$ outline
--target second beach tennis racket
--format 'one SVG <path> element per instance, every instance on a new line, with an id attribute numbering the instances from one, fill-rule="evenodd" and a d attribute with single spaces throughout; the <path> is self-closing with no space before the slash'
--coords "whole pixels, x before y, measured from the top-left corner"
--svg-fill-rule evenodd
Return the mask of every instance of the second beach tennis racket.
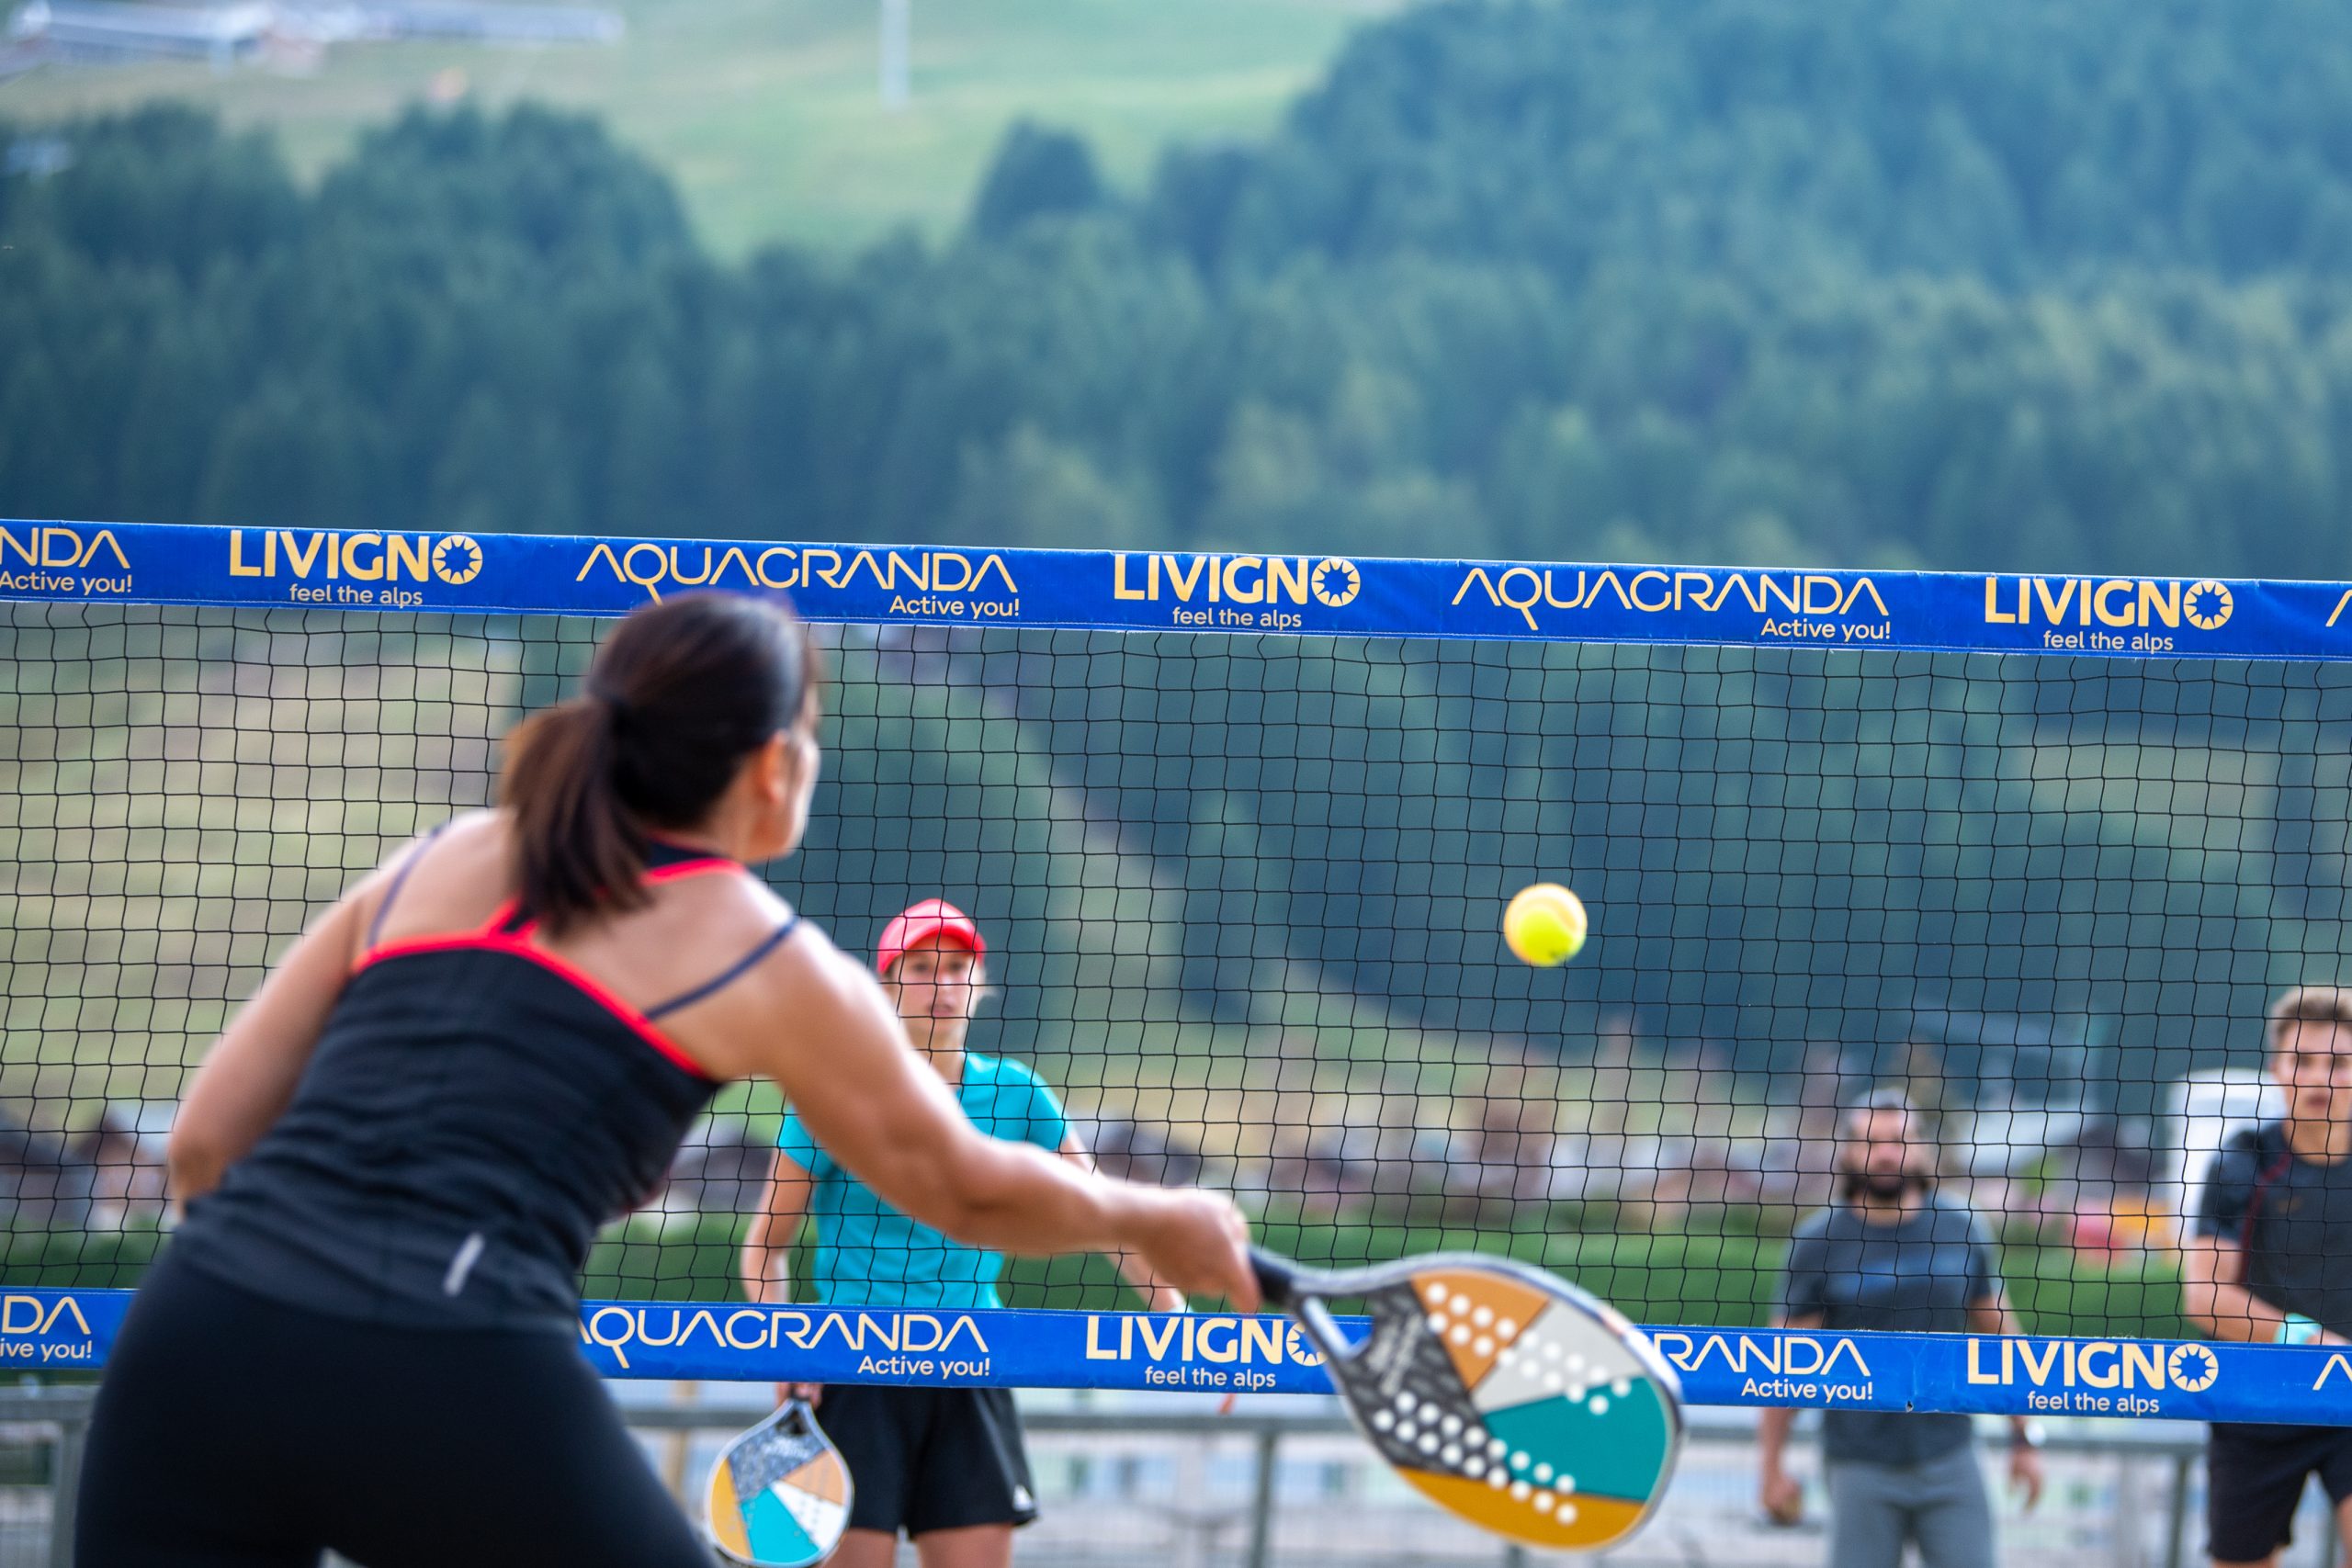
<path id="1" fill-rule="evenodd" d="M 1345 1272 L 1317 1272 L 1254 1249 L 1251 1257 L 1267 1303 L 1292 1312 L 1319 1352 L 1353 1423 L 1384 1460 L 1419 1492 L 1469 1523 L 1533 1548 L 1593 1551 L 1622 1543 L 1647 1521 L 1671 1478 L 1683 1437 L 1679 1379 L 1644 1334 L 1612 1307 L 1540 1269 L 1469 1254 L 1440 1254 Z M 1369 1336 L 1352 1345 L 1341 1335 L 1326 1303 L 1339 1299 L 1360 1299 L 1372 1322 Z"/>
<path id="2" fill-rule="evenodd" d="M 790 1398 L 767 1418 L 729 1444 L 712 1471 L 706 1497 L 706 1530 L 712 1543 L 728 1562 L 753 1568 L 807 1568 L 822 1561 L 839 1542 L 848 1522 L 854 1483 L 840 1452 L 824 1434 L 807 1401 Z"/>

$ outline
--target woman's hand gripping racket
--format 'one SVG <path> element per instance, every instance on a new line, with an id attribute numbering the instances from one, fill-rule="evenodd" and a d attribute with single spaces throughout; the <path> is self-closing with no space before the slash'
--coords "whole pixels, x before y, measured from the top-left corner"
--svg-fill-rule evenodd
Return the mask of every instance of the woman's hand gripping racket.
<path id="1" fill-rule="evenodd" d="M 707 1536 L 725 1561 L 755 1568 L 809 1568 L 831 1552 L 846 1529 L 853 1495 L 853 1481 L 839 1451 L 821 1430 L 807 1400 L 786 1399 L 773 1415 L 729 1444 L 714 1467 L 708 1483 L 705 1520 Z"/>
<path id="2" fill-rule="evenodd" d="M 1645 1337 L 1619 1313 L 1573 1286 L 1536 1269 L 1467 1254 L 1442 1254 L 1345 1272 L 1317 1272 L 1254 1249 L 1251 1257 L 1267 1303 L 1290 1310 L 1317 1349 L 1352 1420 L 1381 1457 L 1417 1489 L 1459 1517 L 1529 1547 L 1591 1551 L 1617 1545 L 1636 1531 L 1655 1509 L 1672 1474 L 1683 1437 L 1679 1379 Z M 1352 1346 L 1341 1336 L 1326 1303 L 1359 1297 L 1373 1321 L 1369 1337 Z"/>

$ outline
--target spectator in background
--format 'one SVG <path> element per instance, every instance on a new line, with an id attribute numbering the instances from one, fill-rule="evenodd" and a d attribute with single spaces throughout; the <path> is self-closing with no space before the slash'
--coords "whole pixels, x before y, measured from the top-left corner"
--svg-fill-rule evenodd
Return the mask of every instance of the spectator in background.
<path id="1" fill-rule="evenodd" d="M 2285 1119 L 2233 1134 L 2211 1166 L 2194 1235 L 2184 1250 L 2184 1309 L 2214 1338 L 2237 1341 L 2344 1344 L 2352 1334 L 2352 990 L 2304 986 L 2282 994 L 2267 1014 L 2268 1071 L 2286 1095 Z M 2270 1564 L 2290 1539 L 2290 1520 L 2309 1477 L 2317 1473 L 2331 1501 L 2342 1539 L 2352 1547 L 2352 1427 L 2214 1423 L 2209 1441 L 2209 1548 L 2217 1563 Z"/>
<path id="2" fill-rule="evenodd" d="M 1992 1245 L 1968 1207 L 1935 1192 L 1932 1154 L 1917 1111 L 1900 1091 L 1880 1089 L 1847 1110 L 1839 1120 L 1841 1201 L 1799 1224 L 1789 1252 L 1781 1325 L 1795 1330 L 2012 1333 Z M 1989 1498 L 1973 1450 L 1973 1418 L 1962 1415 L 1831 1410 L 1824 1417 L 1824 1447 L 1830 1512 L 1829 1568 L 1899 1568 L 1907 1542 L 1917 1542 L 1927 1568 L 1995 1568 L 1995 1533 Z M 1802 1486 L 1782 1463 L 1794 1410 L 1766 1411 L 1759 1430 L 1761 1502 L 1774 1519 L 1792 1524 L 1801 1513 Z M 2014 1417 L 2009 1475 L 2033 1506 L 2042 1484 L 2038 1424 Z"/>

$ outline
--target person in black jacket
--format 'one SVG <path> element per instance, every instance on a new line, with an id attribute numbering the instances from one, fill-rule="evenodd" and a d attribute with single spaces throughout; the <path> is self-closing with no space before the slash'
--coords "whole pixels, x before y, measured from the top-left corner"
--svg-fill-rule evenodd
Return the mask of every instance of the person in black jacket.
<path id="1" fill-rule="evenodd" d="M 2352 989 L 2302 986 L 2280 996 L 2267 1015 L 2268 1071 L 2288 1098 L 2285 1119 L 2234 1134 L 2211 1164 L 2192 1237 L 2184 1252 L 2185 1312 L 2216 1339 L 2256 1342 L 2345 1344 L 2352 1334 Z M 2335 1509 L 2339 1532 L 2352 1547 L 2352 1428 L 2214 1423 L 2209 1444 L 2209 1548 L 2217 1564 L 2271 1564 L 2290 1540 L 2291 1517 L 2309 1477 L 2317 1473 Z"/>

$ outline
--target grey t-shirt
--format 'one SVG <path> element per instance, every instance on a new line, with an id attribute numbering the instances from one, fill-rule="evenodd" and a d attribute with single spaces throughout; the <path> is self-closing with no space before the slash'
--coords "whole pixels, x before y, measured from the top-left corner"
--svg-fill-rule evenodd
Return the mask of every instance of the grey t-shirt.
<path id="1" fill-rule="evenodd" d="M 1895 1224 L 1872 1224 L 1843 1203 L 1808 1217 L 1795 1231 L 1788 1255 L 1782 1308 L 1790 1317 L 1820 1317 L 1826 1331 L 1964 1332 L 1967 1310 L 1996 1298 L 2001 1287 L 1992 1244 L 1973 1213 L 1962 1204 L 1932 1194 Z M 1973 1426 L 1966 1415 L 1829 1410 L 1825 1416 L 1825 1452 L 1830 1461 L 1911 1466 L 1941 1457 L 1969 1443 Z"/>

